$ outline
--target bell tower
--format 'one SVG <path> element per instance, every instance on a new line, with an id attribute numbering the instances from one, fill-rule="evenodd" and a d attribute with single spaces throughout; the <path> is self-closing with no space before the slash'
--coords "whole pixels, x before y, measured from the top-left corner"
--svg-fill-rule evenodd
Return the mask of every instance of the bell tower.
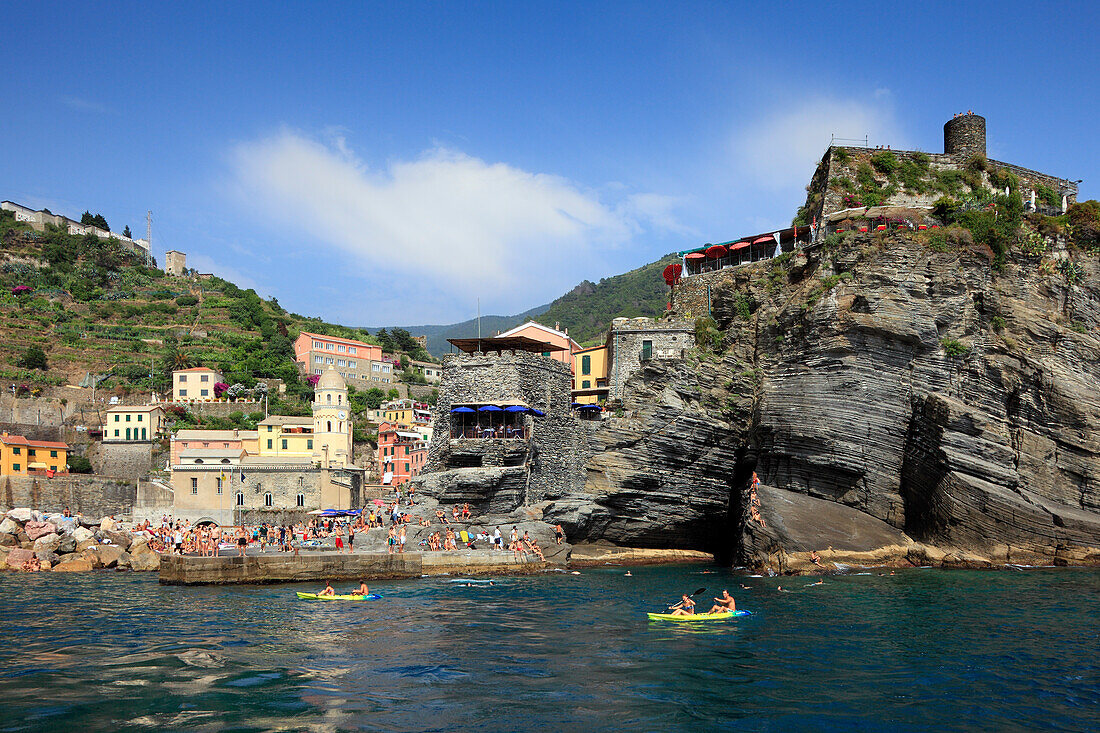
<path id="1" fill-rule="evenodd" d="M 312 407 L 314 424 L 313 461 L 323 468 L 337 468 L 349 466 L 352 462 L 352 422 L 345 381 L 338 373 L 330 368 L 322 374 L 315 388 L 315 395 Z"/>

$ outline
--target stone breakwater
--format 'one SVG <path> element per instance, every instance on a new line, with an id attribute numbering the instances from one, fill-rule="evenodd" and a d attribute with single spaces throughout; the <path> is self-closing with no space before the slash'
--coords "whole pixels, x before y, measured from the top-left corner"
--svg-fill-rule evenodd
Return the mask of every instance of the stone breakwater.
<path id="1" fill-rule="evenodd" d="M 0 570 L 19 571 L 37 564 L 39 570 L 55 572 L 82 572 L 105 568 L 140 571 L 158 570 L 161 556 L 148 545 L 143 537 L 117 530 L 114 521 L 108 518 L 92 522 L 82 517 L 67 517 L 57 514 L 48 514 L 25 508 L 17 508 L 7 512 L 0 524 Z"/>

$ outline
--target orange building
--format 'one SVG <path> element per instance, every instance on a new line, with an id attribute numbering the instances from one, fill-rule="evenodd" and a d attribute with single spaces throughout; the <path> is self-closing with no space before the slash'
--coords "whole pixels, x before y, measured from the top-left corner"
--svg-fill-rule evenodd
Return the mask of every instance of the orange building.
<path id="1" fill-rule="evenodd" d="M 0 475 L 17 476 L 67 474 L 67 443 L 33 440 L 20 436 L 3 433 L 0 437 Z"/>
<path id="2" fill-rule="evenodd" d="M 560 324 L 556 323 L 554 329 L 532 321 L 528 322 L 498 335 L 499 338 L 518 336 L 526 337 L 559 347 L 565 350 L 547 351 L 543 355 L 570 365 L 571 369 L 573 364 L 573 354 L 580 348 L 578 343 L 568 336 L 568 330 L 560 331 Z"/>
<path id="3" fill-rule="evenodd" d="M 420 434 L 395 424 L 384 422 L 379 426 L 377 456 L 378 464 L 382 473 L 382 484 L 396 486 L 401 485 L 421 473 L 427 461 L 428 445 Z"/>
<path id="4" fill-rule="evenodd" d="M 294 342 L 295 358 L 306 374 L 318 375 L 331 368 L 346 379 L 351 378 L 366 380 L 372 379 L 372 374 L 378 376 L 382 360 L 382 346 L 342 338 L 322 335 L 303 331 Z M 386 382 L 389 382 L 390 370 L 386 369 Z M 375 381 L 382 381 L 376 377 Z"/>

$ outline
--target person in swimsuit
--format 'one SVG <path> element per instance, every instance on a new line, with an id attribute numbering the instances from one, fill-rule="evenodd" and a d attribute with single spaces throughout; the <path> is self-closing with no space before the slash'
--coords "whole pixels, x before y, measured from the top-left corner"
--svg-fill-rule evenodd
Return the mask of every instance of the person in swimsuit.
<path id="1" fill-rule="evenodd" d="M 361 581 L 359 588 L 355 592 L 356 595 L 360 595 L 365 596 L 369 595 L 369 589 L 365 581 Z"/>
<path id="2" fill-rule="evenodd" d="M 735 599 L 730 595 L 728 590 L 723 590 L 721 598 L 714 598 L 715 603 L 708 613 L 713 613 L 732 612 L 736 610 Z"/>
<path id="3" fill-rule="evenodd" d="M 682 597 L 681 601 L 674 605 L 669 607 L 671 615 L 684 616 L 694 615 L 695 611 L 695 603 L 689 595 L 685 594 Z"/>
<path id="4" fill-rule="evenodd" d="M 244 557 L 248 540 L 246 531 L 243 526 L 242 526 L 238 532 L 238 540 L 237 538 L 238 552 L 240 557 Z"/>
<path id="5" fill-rule="evenodd" d="M 355 530 L 355 526 L 350 526 L 348 532 L 348 537 L 347 550 L 348 554 L 352 554 L 354 548 Z"/>
<path id="6" fill-rule="evenodd" d="M 329 581 L 326 585 L 325 589 L 318 593 L 319 596 L 335 596 L 335 592 L 330 582 Z"/>
<path id="7" fill-rule="evenodd" d="M 556 541 L 558 545 L 561 545 L 565 538 L 565 534 L 562 526 L 560 523 L 555 526 Z"/>

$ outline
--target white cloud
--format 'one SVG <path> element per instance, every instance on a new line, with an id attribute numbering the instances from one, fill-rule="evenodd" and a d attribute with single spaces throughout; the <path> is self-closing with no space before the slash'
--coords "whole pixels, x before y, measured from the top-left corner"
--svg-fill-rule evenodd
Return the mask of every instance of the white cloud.
<path id="1" fill-rule="evenodd" d="M 893 112 L 889 91 L 879 89 L 867 100 L 819 97 L 801 101 L 791 105 L 776 105 L 775 110 L 734 133 L 732 146 L 735 163 L 739 174 L 748 177 L 750 182 L 775 190 L 795 187 L 799 190 L 808 183 L 816 164 L 829 144 L 832 135 L 842 138 L 870 138 L 870 145 L 889 144 L 896 148 L 904 148 L 905 140 L 900 126 Z"/>
<path id="2" fill-rule="evenodd" d="M 309 244 L 325 245 L 351 255 L 377 275 L 411 276 L 443 293 L 466 295 L 492 290 L 499 298 L 508 293 L 525 295 L 522 302 L 556 292 L 573 279 L 577 264 L 605 249 L 619 247 L 647 229 L 678 227 L 673 212 L 676 200 L 658 195 L 617 193 L 611 202 L 565 178 L 526 171 L 503 163 L 491 163 L 439 146 L 412 160 L 392 161 L 383 171 L 370 168 L 355 157 L 340 129 L 324 132 L 328 145 L 291 130 L 236 147 L 233 161 L 240 199 L 255 214 L 299 232 Z"/>

